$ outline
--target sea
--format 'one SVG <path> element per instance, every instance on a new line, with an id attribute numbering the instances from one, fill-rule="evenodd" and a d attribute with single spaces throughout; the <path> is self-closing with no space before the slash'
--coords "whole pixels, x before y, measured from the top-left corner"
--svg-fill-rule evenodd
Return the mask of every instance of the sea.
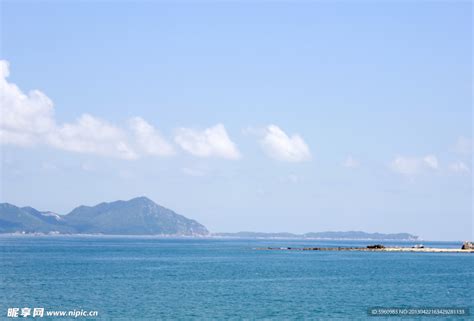
<path id="1" fill-rule="evenodd" d="M 288 240 L 134 237 L 120 236 L 46 236 L 2 235 L 0 239 L 0 319 L 69 320 L 398 320 L 468 320 L 474 312 L 473 301 L 474 254 L 456 253 L 421 253 L 321 251 L 264 251 L 256 248 L 275 247 L 314 247 L 363 246 L 376 243 L 388 245 L 412 246 L 420 242 Z M 459 248 L 462 242 L 423 242 L 424 246 Z M 440 314 L 428 316 L 421 313 L 445 313 L 443 309 L 458 309 L 463 315 L 451 316 Z M 82 313 L 78 316 L 45 315 L 52 312 Z M 420 314 L 383 315 L 395 311 Z M 29 308 L 31 314 L 22 318 L 21 311 L 28 313 Z"/>

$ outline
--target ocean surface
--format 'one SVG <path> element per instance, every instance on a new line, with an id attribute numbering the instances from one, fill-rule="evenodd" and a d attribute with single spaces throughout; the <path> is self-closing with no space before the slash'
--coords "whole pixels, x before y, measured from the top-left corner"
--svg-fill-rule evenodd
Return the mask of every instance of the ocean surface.
<path id="1" fill-rule="evenodd" d="M 297 320 L 305 319 L 338 320 L 383 320 L 387 318 L 367 316 L 370 307 L 468 307 L 473 314 L 473 298 L 474 254 L 433 253 L 339 252 L 294 251 L 258 251 L 257 247 L 348 246 L 363 246 L 376 243 L 408 246 L 416 243 L 342 241 L 278 240 L 206 239 L 182 239 L 139 237 L 47 236 L 5 236 L 0 236 L 0 319 L 14 320 L 6 317 L 8 308 L 41 307 L 47 310 L 97 310 L 99 315 L 95 318 L 79 317 L 75 320 L 238 320 L 242 319 Z M 461 243 L 423 242 L 425 246 L 460 247 Z M 44 316 L 43 320 L 62 320 L 65 318 Z M 421 317 L 424 321 L 433 318 Z"/>

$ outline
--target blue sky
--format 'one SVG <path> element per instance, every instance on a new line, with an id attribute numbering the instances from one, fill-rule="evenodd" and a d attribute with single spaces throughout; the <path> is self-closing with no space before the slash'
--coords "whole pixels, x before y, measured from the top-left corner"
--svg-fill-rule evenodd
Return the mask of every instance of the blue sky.
<path id="1" fill-rule="evenodd" d="M 1 128 L 1 201 L 67 213 L 75 206 L 144 195 L 206 225 L 211 231 L 287 231 L 362 230 L 372 232 L 410 232 L 428 239 L 453 240 L 472 239 L 472 3 L 462 2 L 399 1 L 382 3 L 368 2 L 228 2 L 175 3 L 167 2 L 49 2 L 7 1 L 1 2 L 1 57 L 4 89 Z"/>

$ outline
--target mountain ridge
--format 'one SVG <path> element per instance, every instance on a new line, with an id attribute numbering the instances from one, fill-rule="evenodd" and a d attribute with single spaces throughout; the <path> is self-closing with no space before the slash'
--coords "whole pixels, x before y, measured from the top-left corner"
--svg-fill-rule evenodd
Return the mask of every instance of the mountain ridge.
<path id="1" fill-rule="evenodd" d="M 28 206 L 20 207 L 7 203 L 0 203 L 0 233 L 49 233 L 72 234 L 143 235 L 205 235 L 209 234 L 206 227 L 194 220 L 190 219 L 171 210 L 155 203 L 146 197 L 142 196 L 125 201 L 121 200 L 110 202 L 103 202 L 93 206 L 80 205 L 64 216 L 48 211 L 42 212 Z"/>

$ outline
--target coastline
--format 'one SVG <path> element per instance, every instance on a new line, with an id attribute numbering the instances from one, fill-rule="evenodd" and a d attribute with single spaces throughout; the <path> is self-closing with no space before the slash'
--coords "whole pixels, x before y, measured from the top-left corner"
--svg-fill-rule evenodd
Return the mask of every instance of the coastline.
<path id="1" fill-rule="evenodd" d="M 136 238 L 169 239 L 195 239 L 218 240 L 241 240 L 272 241 L 299 241 L 350 242 L 378 242 L 407 243 L 414 244 L 422 242 L 435 243 L 458 243 L 462 246 L 463 240 L 426 240 L 421 238 L 416 240 L 408 239 L 381 239 L 359 238 L 319 238 L 303 237 L 299 238 L 295 237 L 250 237 L 228 236 L 213 235 L 212 233 L 205 235 L 201 235 L 197 234 L 193 235 L 173 234 L 113 234 L 91 233 L 46 233 L 38 232 L 28 233 L 15 232 L 11 233 L 0 233 L 0 237 L 85 237 Z M 390 247 L 394 249 L 398 247 Z M 291 248 L 295 250 L 298 248 Z"/>
<path id="2" fill-rule="evenodd" d="M 439 241 L 440 240 L 407 239 L 382 239 L 360 238 L 326 238 L 304 237 L 256 237 L 230 236 L 223 236 L 210 234 L 204 235 L 196 234 L 192 235 L 178 234 L 115 234 L 93 233 L 57 233 L 29 232 L 27 233 L 17 232 L 11 233 L 0 233 L 0 236 L 19 236 L 32 237 L 36 236 L 41 237 L 49 236 L 54 237 L 67 237 L 65 236 L 74 237 L 137 237 L 160 238 L 188 238 L 226 240 L 278 240 L 299 241 L 303 240 L 314 241 L 347 241 L 376 242 L 380 241 L 391 242 L 413 243 L 422 242 L 463 242 L 459 240 Z"/>

